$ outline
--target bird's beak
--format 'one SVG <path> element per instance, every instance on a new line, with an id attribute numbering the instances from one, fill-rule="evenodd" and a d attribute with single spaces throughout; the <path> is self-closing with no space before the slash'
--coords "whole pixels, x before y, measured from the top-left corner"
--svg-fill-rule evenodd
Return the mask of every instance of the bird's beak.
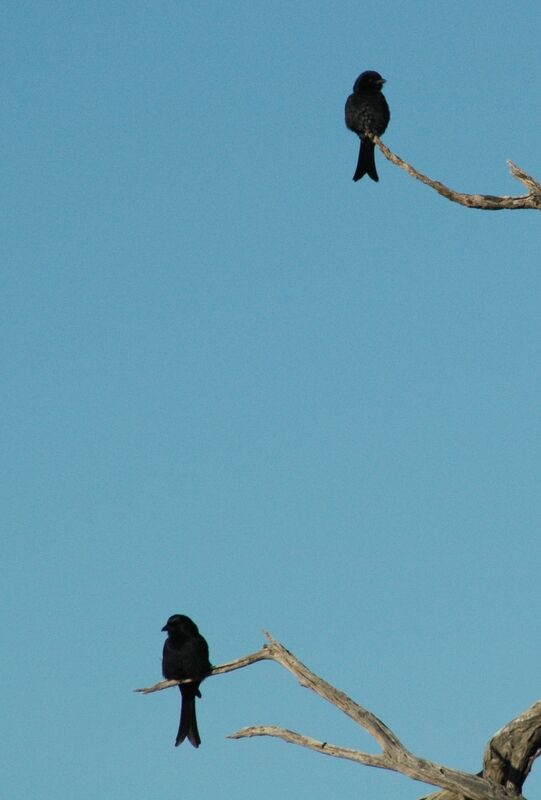
<path id="1" fill-rule="evenodd" d="M 382 78 L 381 79 L 379 82 L 381 86 L 382 85 L 385 83 L 386 83 L 386 79 Z"/>
<path id="2" fill-rule="evenodd" d="M 168 630 L 167 624 L 161 629 L 162 631 L 163 632 L 167 632 Z"/>

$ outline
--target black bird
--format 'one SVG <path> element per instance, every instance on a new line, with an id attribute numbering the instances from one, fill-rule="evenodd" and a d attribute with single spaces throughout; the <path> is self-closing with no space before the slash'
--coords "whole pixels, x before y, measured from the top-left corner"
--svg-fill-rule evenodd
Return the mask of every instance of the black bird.
<path id="1" fill-rule="evenodd" d="M 181 680 L 191 678 L 192 682 L 178 685 L 182 696 L 180 723 L 176 739 L 175 746 L 180 745 L 186 737 L 195 748 L 199 747 L 201 740 L 198 732 L 195 708 L 195 697 L 202 697 L 199 688 L 201 681 L 210 674 L 212 667 L 209 661 L 209 651 L 207 642 L 199 632 L 195 623 L 185 615 L 175 614 L 170 617 L 162 630 L 168 633 L 163 649 L 162 671 L 164 678 Z"/>
<path id="2" fill-rule="evenodd" d="M 358 181 L 367 173 L 375 182 L 379 180 L 375 164 L 373 142 L 367 138 L 363 138 L 363 134 L 367 132 L 380 136 L 385 132 L 390 119 L 390 112 L 385 98 L 381 91 L 382 85 L 386 82 L 379 73 L 374 71 L 365 71 L 356 79 L 353 89 L 353 93 L 348 97 L 345 107 L 345 122 L 347 127 L 358 135 L 360 139 L 360 147 L 358 161 L 353 180 Z"/>

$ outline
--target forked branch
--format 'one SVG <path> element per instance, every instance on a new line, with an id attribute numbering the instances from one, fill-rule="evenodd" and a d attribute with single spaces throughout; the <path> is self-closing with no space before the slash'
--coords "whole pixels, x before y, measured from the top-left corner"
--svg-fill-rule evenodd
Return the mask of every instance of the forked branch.
<path id="1" fill-rule="evenodd" d="M 417 170 L 401 158 L 393 153 L 381 140 L 378 136 L 368 133 L 363 134 L 372 139 L 387 159 L 421 182 L 431 187 L 441 195 L 452 201 L 470 208 L 474 208 L 483 210 L 526 209 L 541 210 L 541 184 L 509 160 L 508 163 L 511 175 L 523 184 L 529 193 L 521 196 L 500 196 L 462 193 L 449 188 L 439 181 L 430 178 Z"/>
<path id="2" fill-rule="evenodd" d="M 373 754 L 320 741 L 284 728 L 264 725 L 243 728 L 229 737 L 234 739 L 249 738 L 255 736 L 269 736 L 331 756 L 350 760 L 369 766 L 391 770 L 445 790 L 429 796 L 441 800 L 456 800 L 461 797 L 470 800 L 521 800 L 521 787 L 541 749 L 541 701 L 510 722 L 493 736 L 485 750 L 483 771 L 479 776 L 464 772 L 417 757 L 404 746 L 392 730 L 371 712 L 313 673 L 288 650 L 266 633 L 267 643 L 258 651 L 231 662 L 213 668 L 212 676 L 242 668 L 263 660 L 275 661 L 291 673 L 301 684 L 332 704 L 366 730 L 380 746 L 381 753 Z M 180 681 L 168 680 L 147 688 L 134 690 L 145 694 L 178 685 Z"/>

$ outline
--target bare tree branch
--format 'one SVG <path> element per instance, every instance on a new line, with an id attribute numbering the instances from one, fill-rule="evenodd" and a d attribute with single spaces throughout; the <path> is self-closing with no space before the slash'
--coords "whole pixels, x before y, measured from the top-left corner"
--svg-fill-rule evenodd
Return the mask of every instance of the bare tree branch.
<path id="1" fill-rule="evenodd" d="M 297 678 L 301 686 L 310 689 L 346 714 L 373 736 L 384 751 L 403 750 L 403 746 L 394 733 L 380 720 L 371 712 L 356 703 L 343 693 L 313 673 L 291 653 L 267 633 L 264 633 L 269 643 L 267 647 L 268 657 L 280 664 Z"/>
<path id="2" fill-rule="evenodd" d="M 150 687 L 139 688 L 132 690 L 137 693 L 148 694 L 158 691 L 176 686 L 187 681 L 169 680 L 163 680 Z"/>
<path id="3" fill-rule="evenodd" d="M 449 188 L 439 181 L 430 178 L 417 170 L 401 158 L 393 153 L 381 140 L 377 135 L 365 133 L 365 137 L 371 138 L 387 159 L 421 182 L 431 187 L 441 195 L 452 201 L 470 208 L 474 208 L 483 210 L 526 209 L 541 210 L 541 185 L 536 180 L 510 161 L 507 162 L 512 176 L 524 184 L 528 191 L 528 195 L 520 196 L 501 196 L 461 193 Z"/>
<path id="4" fill-rule="evenodd" d="M 391 770 L 445 790 L 428 795 L 424 800 L 457 800 L 464 798 L 471 800 L 523 800 L 520 791 L 535 759 L 541 751 L 541 701 L 510 722 L 492 737 L 485 751 L 483 773 L 476 775 L 453 769 L 418 757 L 406 749 L 393 731 L 371 712 L 312 672 L 269 634 L 265 633 L 268 642 L 258 651 L 231 662 L 212 668 L 212 676 L 242 668 L 263 660 L 275 661 L 297 678 L 301 686 L 308 688 L 339 709 L 367 731 L 380 745 L 382 753 L 372 754 L 320 741 L 284 728 L 263 725 L 244 728 L 229 736 L 234 739 L 248 738 L 256 736 L 269 736 L 331 756 L 351 760 L 368 766 Z M 178 685 L 179 681 L 162 681 L 154 686 L 134 691 L 149 693 Z"/>
<path id="5" fill-rule="evenodd" d="M 213 667 L 210 677 L 239 669 L 262 660 L 268 659 L 267 648 L 265 645 L 262 649 L 252 654 L 247 655 L 234 661 Z M 137 693 L 148 694 L 183 684 L 193 682 L 189 679 L 180 681 L 171 679 L 161 681 L 150 687 L 138 688 L 133 691 Z"/>
<path id="6" fill-rule="evenodd" d="M 394 753 L 371 754 L 354 749 L 338 746 L 328 742 L 322 742 L 283 728 L 272 726 L 253 726 L 244 728 L 227 737 L 233 739 L 249 738 L 256 736 L 270 736 L 334 757 L 350 760 L 368 766 L 395 771 L 416 780 L 434 785 L 448 786 L 455 790 L 436 793 L 431 796 L 441 798 L 453 798 L 465 796 L 473 800 L 520 800 L 515 793 L 508 793 L 501 786 L 490 784 L 478 776 L 456 770 L 416 757 L 404 748 Z M 461 795 L 456 795 L 458 789 Z"/>
<path id="7" fill-rule="evenodd" d="M 227 738 L 238 739 L 259 736 L 267 736 L 279 738 L 287 742 L 308 748 L 324 754 L 355 761 L 366 765 L 381 768 L 386 768 L 385 756 L 366 753 L 361 751 L 337 746 L 326 742 L 322 742 L 286 729 L 274 726 L 252 726 L 241 729 Z"/>

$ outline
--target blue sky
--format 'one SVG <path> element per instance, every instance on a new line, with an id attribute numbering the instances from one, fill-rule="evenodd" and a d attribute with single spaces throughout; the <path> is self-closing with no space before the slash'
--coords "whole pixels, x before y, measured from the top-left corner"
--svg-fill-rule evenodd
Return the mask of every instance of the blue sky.
<path id="1" fill-rule="evenodd" d="M 233 742 L 224 737 L 245 724 L 274 723 L 345 746 L 373 747 L 351 722 L 304 691 L 275 665 L 262 664 L 206 682 L 198 709 L 202 748 L 172 747 L 179 717 L 176 690 L 141 698 L 130 690 L 160 679 L 161 627 L 173 611 L 191 615 L 209 641 L 212 661 L 217 664 L 257 649 L 267 628 L 310 667 L 382 717 L 415 753 L 460 768 L 478 771 L 485 742 L 496 729 L 541 696 L 536 613 L 540 558 L 540 308 L 539 219 L 533 212 L 479 212 L 453 205 L 377 156 L 380 183 L 352 182 L 358 144 L 343 122 L 343 104 L 359 71 L 377 68 L 388 80 L 385 91 L 393 115 L 384 142 L 418 169 L 464 192 L 523 194 L 506 169 L 507 158 L 541 179 L 540 8 L 538 2 L 414 3 L 21 2 L 4 4 L 1 29 L 2 149 L 2 423 L 4 519 L 2 693 L 6 796 L 119 800 L 271 796 L 415 798 L 428 790 L 400 777 L 321 757 L 271 740 Z M 530 797 L 541 789 L 535 770 L 525 790 Z"/>

